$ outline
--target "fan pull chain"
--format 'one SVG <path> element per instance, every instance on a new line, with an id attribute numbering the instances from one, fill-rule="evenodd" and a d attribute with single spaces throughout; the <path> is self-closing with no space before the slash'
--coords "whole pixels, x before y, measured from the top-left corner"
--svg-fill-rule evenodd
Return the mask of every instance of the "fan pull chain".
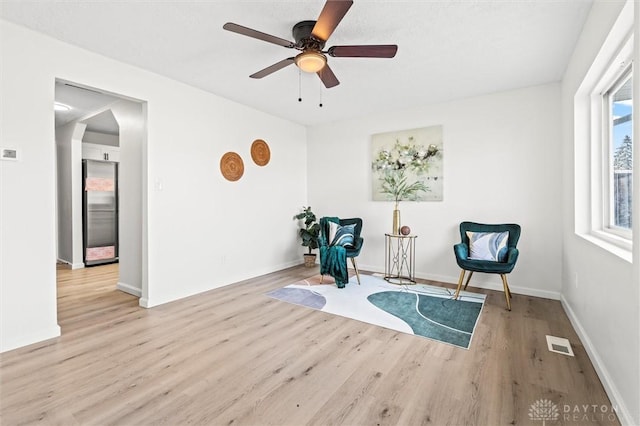
<path id="1" fill-rule="evenodd" d="M 298 102 L 302 102 L 301 91 L 301 71 L 302 70 L 298 69 L 299 73 L 299 93 Z"/>
<path id="2" fill-rule="evenodd" d="M 320 101 L 319 102 L 319 107 L 321 108 L 323 107 L 322 96 L 323 91 L 322 88 L 322 84 L 320 84 L 319 87 L 320 88 L 319 97 Z"/>

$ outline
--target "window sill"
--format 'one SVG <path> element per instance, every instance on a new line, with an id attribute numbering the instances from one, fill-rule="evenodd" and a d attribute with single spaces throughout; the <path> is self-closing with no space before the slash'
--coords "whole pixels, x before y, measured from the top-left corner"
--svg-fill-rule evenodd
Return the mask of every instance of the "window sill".
<path id="1" fill-rule="evenodd" d="M 592 231 L 592 234 L 577 234 L 577 235 L 616 256 L 632 264 L 632 243 L 629 241 L 622 238 L 611 235 L 601 231 Z"/>

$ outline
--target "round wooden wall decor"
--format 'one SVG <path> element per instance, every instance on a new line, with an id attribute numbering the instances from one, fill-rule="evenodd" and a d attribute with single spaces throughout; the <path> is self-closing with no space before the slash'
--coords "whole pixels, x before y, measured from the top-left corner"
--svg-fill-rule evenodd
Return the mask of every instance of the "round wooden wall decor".
<path id="1" fill-rule="evenodd" d="M 269 163 L 270 159 L 270 150 L 268 144 L 264 140 L 258 139 L 253 142 L 251 149 L 251 156 L 255 164 L 260 166 L 264 166 Z"/>
<path id="2" fill-rule="evenodd" d="M 222 157 L 220 161 L 220 169 L 223 175 L 227 180 L 231 181 L 235 181 L 239 180 L 242 176 L 244 172 L 244 166 L 242 158 L 237 153 L 233 152 L 226 152 Z"/>

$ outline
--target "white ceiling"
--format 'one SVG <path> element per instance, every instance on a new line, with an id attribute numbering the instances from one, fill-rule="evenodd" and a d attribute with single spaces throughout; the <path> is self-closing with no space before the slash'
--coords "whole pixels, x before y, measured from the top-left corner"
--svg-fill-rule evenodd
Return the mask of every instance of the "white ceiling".
<path id="1" fill-rule="evenodd" d="M 120 98 L 104 93 L 98 92 L 88 88 L 80 87 L 70 83 L 58 81 L 55 86 L 55 101 L 63 105 L 72 107 L 71 109 L 55 111 L 55 127 L 59 127 L 72 121 L 82 119 L 83 122 L 87 123 L 87 130 L 115 135 L 119 133 L 119 128 L 111 112 L 103 110 L 108 106 L 119 100 Z M 99 111 L 103 112 L 96 114 Z"/>
<path id="2" fill-rule="evenodd" d="M 3 0 L 0 5 L 0 17 L 64 41 L 183 82 L 221 96 L 305 125 L 312 125 L 379 112 L 401 109 L 499 91 L 553 82 L 561 79 L 591 5 L 592 0 L 421 0 L 356 0 L 326 45 L 379 44 L 398 44 L 398 53 L 394 59 L 329 58 L 329 64 L 342 84 L 326 90 L 314 74 L 300 74 L 295 66 L 290 66 L 260 80 L 249 79 L 250 74 L 292 55 L 293 50 L 223 30 L 224 22 L 233 22 L 292 41 L 291 29 L 297 21 L 317 19 L 325 0 L 295 1 L 223 1 L 219 0 L 175 1 L 158 0 L 110 1 L 27 1 Z M 299 86 L 302 91 L 303 102 L 298 102 Z"/>

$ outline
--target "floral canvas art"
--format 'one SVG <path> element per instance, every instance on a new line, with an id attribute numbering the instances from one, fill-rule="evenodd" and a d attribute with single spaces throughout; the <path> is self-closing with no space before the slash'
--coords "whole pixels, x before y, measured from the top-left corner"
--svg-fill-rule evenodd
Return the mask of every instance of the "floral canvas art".
<path id="1" fill-rule="evenodd" d="M 372 195 L 374 201 L 395 201 L 397 206 L 398 201 L 441 201 L 443 197 L 443 149 L 442 126 L 437 126 L 376 134 L 372 136 Z"/>

